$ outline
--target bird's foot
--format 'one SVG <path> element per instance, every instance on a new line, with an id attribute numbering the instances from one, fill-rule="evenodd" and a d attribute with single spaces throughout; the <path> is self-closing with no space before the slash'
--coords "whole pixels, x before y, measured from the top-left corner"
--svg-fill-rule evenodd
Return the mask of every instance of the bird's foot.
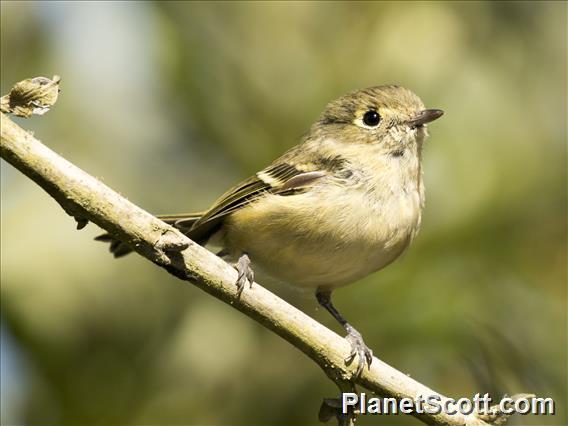
<path id="1" fill-rule="evenodd" d="M 358 361 L 357 369 L 354 377 L 359 377 L 361 374 L 366 364 L 369 370 L 373 359 L 373 351 L 365 344 L 361 334 L 354 328 L 347 323 L 345 327 L 348 333 L 346 339 L 351 345 L 351 351 L 349 355 L 345 360 L 347 365 L 351 364 L 357 355 Z"/>
<path id="2" fill-rule="evenodd" d="M 250 259 L 246 253 L 240 256 L 235 267 L 238 273 L 238 277 L 236 282 L 237 290 L 237 297 L 240 297 L 241 294 L 247 282 L 248 282 L 251 288 L 254 281 L 254 273 L 252 268 Z"/>

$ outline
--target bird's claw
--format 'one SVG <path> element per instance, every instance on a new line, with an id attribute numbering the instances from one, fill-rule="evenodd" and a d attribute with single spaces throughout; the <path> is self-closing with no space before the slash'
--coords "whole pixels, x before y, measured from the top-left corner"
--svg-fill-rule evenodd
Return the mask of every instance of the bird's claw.
<path id="1" fill-rule="evenodd" d="M 251 288 L 254 281 L 254 273 L 251 267 L 251 263 L 250 259 L 247 254 L 242 254 L 239 258 L 235 267 L 238 273 L 238 277 L 236 282 L 237 290 L 237 295 L 239 298 L 241 294 L 247 282 L 248 282 Z"/>
<path id="2" fill-rule="evenodd" d="M 347 327 L 348 334 L 345 339 L 351 344 L 351 351 L 348 357 L 344 360 L 347 365 L 352 363 L 357 356 L 358 362 L 357 369 L 354 376 L 356 378 L 360 376 L 366 364 L 369 370 L 373 359 L 373 351 L 365 344 L 361 334 L 351 326 Z"/>

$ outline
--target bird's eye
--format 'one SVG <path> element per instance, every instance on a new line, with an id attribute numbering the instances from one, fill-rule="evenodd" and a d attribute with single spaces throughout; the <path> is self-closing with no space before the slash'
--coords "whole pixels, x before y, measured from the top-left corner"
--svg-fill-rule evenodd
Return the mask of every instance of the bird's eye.
<path id="1" fill-rule="evenodd" d="M 363 119 L 363 123 L 368 126 L 371 127 L 375 127 L 380 123 L 381 119 L 381 117 L 378 112 L 373 110 L 369 110 L 364 114 Z"/>

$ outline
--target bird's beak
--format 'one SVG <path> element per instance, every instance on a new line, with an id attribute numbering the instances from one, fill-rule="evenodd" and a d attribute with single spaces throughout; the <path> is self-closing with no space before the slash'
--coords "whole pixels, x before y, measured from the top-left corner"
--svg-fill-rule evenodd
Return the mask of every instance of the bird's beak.
<path id="1" fill-rule="evenodd" d="M 407 123 L 411 128 L 415 128 L 431 122 L 437 119 L 443 115 L 444 111 L 437 109 L 427 109 L 419 112 L 414 118 L 410 119 Z"/>

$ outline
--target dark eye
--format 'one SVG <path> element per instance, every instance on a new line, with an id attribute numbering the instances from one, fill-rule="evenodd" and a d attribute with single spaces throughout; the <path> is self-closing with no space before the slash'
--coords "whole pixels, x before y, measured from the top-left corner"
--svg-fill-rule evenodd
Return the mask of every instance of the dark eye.
<path id="1" fill-rule="evenodd" d="M 381 119 L 381 117 L 378 112 L 373 110 L 369 110 L 364 114 L 363 119 L 364 124 L 371 127 L 375 127 L 380 123 Z"/>

